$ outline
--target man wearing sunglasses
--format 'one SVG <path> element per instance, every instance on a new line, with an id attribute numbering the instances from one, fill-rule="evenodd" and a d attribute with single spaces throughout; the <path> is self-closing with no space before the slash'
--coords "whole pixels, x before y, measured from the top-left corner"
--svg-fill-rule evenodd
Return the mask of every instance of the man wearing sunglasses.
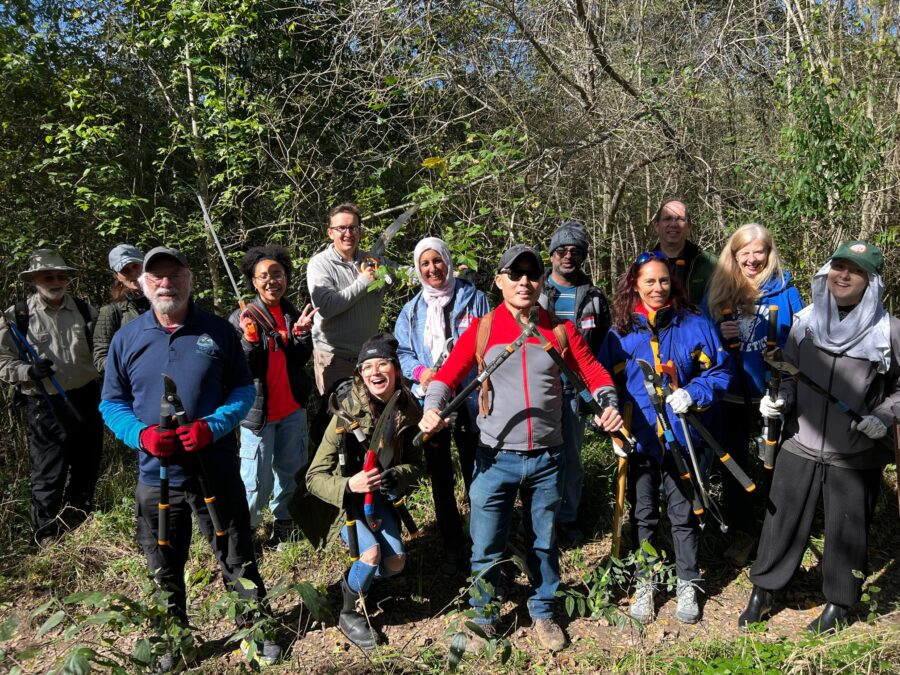
<path id="1" fill-rule="evenodd" d="M 692 226 L 691 216 L 686 204 L 679 200 L 671 199 L 664 202 L 653 217 L 651 223 L 657 233 L 658 241 L 654 250 L 663 252 L 672 263 L 674 273 L 685 284 L 690 302 L 697 306 L 702 300 L 717 263 L 717 256 L 702 249 L 688 239 Z"/>
<path id="2" fill-rule="evenodd" d="M 365 257 L 358 249 L 362 235 L 361 215 L 357 206 L 351 203 L 343 203 L 330 210 L 327 231 L 331 244 L 311 259 L 307 269 L 307 282 L 312 303 L 318 310 L 312 330 L 314 368 L 316 384 L 320 394 L 328 393 L 338 381 L 353 377 L 359 352 L 363 343 L 378 330 L 382 304 L 383 290 L 369 292 L 368 286 L 376 279 L 375 267 L 362 264 Z"/>
<path id="3" fill-rule="evenodd" d="M 524 346 L 512 353 L 492 374 L 481 401 L 482 412 L 478 419 L 480 438 L 470 492 L 471 505 L 472 571 L 490 585 L 478 584 L 470 603 L 478 613 L 475 621 L 488 636 L 495 634 L 496 616 L 489 603 L 499 581 L 498 562 L 505 551 L 516 497 L 520 494 L 526 513 L 526 559 L 534 591 L 528 602 L 536 642 L 553 652 L 566 646 L 566 637 L 553 619 L 555 596 L 559 583 L 559 556 L 554 521 L 561 502 L 562 429 L 561 424 L 563 396 L 560 370 L 536 337 L 529 337 Z M 427 388 L 420 430 L 433 435 L 449 422 L 438 414 L 476 363 L 490 364 L 523 333 L 522 317 L 526 322 L 543 286 L 544 270 L 540 256 L 530 246 L 515 245 L 502 255 L 495 280 L 504 300 L 492 313 L 474 321 L 461 337 Z M 573 323 L 566 321 L 561 324 L 568 346 L 562 352 L 567 362 L 580 374 L 605 411 L 594 421 L 606 431 L 618 430 L 622 423 L 611 378 L 594 357 Z M 539 309 L 537 330 L 559 350 L 560 346 L 551 315 Z M 485 645 L 480 635 L 468 635 L 467 650 L 478 651 Z"/>
<path id="4" fill-rule="evenodd" d="M 568 320 L 572 322 L 584 338 L 592 354 L 598 353 L 611 323 L 610 311 L 605 295 L 581 269 L 588 252 L 588 236 L 582 224 L 572 221 L 566 221 L 552 234 L 549 247 L 552 270 L 545 280 L 539 302 L 556 321 Z M 584 536 L 577 523 L 584 474 L 581 459 L 586 417 L 579 414 L 580 400 L 572 385 L 563 379 L 562 430 L 563 435 L 562 502 L 557 518 L 557 533 L 562 545 L 576 544 L 584 540 Z"/>

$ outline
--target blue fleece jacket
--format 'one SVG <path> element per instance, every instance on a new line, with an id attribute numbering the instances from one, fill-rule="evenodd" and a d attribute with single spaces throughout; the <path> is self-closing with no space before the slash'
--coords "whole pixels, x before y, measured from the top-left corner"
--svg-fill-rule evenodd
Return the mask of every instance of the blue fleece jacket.
<path id="1" fill-rule="evenodd" d="M 728 356 L 721 345 L 715 327 L 704 317 L 689 311 L 676 313 L 669 308 L 664 308 L 658 312 L 652 312 L 649 318 L 637 313 L 633 315 L 634 330 L 622 336 L 614 328 L 609 331 L 598 355 L 598 360 L 612 374 L 620 395 L 621 410 L 626 424 L 637 444 L 636 451 L 654 457 L 658 463 L 662 461 L 663 446 L 657 422 L 657 416 L 644 385 L 644 376 L 635 359 L 643 359 L 655 367 L 670 360 L 674 362 L 679 384 L 690 394 L 696 408 L 707 408 L 723 395 L 729 384 L 731 370 Z M 673 411 L 666 404 L 667 416 L 676 437 L 682 445 L 686 445 L 682 427 Z M 691 436 L 697 446 L 702 442 L 699 436 L 691 427 Z M 706 427 L 707 415 L 701 412 L 697 414 Z M 669 383 L 668 375 L 662 375 L 663 384 Z"/>

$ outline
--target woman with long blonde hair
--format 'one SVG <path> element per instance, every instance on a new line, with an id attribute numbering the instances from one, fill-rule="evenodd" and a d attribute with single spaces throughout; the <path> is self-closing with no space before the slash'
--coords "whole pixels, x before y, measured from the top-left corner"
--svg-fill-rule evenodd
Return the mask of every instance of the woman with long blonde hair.
<path id="1" fill-rule="evenodd" d="M 755 408 L 766 389 L 768 374 L 764 358 L 770 319 L 770 306 L 778 306 L 776 346 L 783 347 L 795 313 L 804 307 L 799 292 L 791 283 L 790 274 L 783 268 L 771 233 L 762 225 L 751 223 L 739 227 L 730 237 L 721 254 L 706 297 L 701 304 L 702 311 L 719 326 L 725 345 L 738 345 L 733 351 L 736 362 L 736 371 L 722 404 L 722 419 L 726 420 L 722 430 L 723 445 L 739 464 L 747 467 L 748 449 L 760 432 L 760 420 Z M 733 533 L 731 546 L 725 551 L 724 558 L 739 566 L 743 566 L 751 553 L 761 520 L 755 516 L 750 496 L 729 473 L 724 472 L 724 511 Z"/>

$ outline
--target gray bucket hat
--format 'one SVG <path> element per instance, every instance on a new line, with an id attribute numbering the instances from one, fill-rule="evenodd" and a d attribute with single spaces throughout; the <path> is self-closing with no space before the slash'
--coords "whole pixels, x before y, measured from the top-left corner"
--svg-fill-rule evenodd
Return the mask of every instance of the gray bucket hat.
<path id="1" fill-rule="evenodd" d="M 77 270 L 67 265 L 62 257 L 56 250 L 50 249 L 37 249 L 29 257 L 27 269 L 19 273 L 19 278 L 24 281 L 30 281 L 34 274 L 43 271 L 63 271 L 71 274 L 77 272 Z"/>

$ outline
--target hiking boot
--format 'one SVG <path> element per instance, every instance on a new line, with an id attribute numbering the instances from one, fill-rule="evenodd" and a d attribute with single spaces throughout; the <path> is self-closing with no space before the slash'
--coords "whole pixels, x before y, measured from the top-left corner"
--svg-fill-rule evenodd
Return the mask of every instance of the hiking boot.
<path id="1" fill-rule="evenodd" d="M 444 550 L 443 558 L 438 569 L 442 575 L 450 577 L 455 576 L 465 569 L 466 556 L 464 547 L 448 549 Z"/>
<path id="2" fill-rule="evenodd" d="M 654 595 L 653 582 L 648 580 L 643 580 L 638 582 L 633 598 L 629 606 L 629 615 L 635 620 L 642 624 L 648 623 L 652 618 L 653 613 Z"/>
<path id="3" fill-rule="evenodd" d="M 468 627 L 463 631 L 467 638 L 465 649 L 466 653 L 479 654 L 484 651 L 487 641 L 495 639 L 498 635 L 497 631 L 493 624 L 477 624 L 479 629 L 484 633 L 484 637 Z"/>
<path id="4" fill-rule="evenodd" d="M 552 619 L 535 619 L 533 627 L 533 634 L 540 645 L 551 652 L 555 652 L 562 649 L 566 646 L 567 642 L 565 635 L 560 626 Z"/>
<path id="5" fill-rule="evenodd" d="M 742 531 L 739 530 L 735 532 L 730 545 L 723 553 L 723 559 L 737 567 L 744 567 L 752 554 L 756 543 L 753 537 Z"/>
<path id="6" fill-rule="evenodd" d="M 683 623 L 692 624 L 696 623 L 699 619 L 700 611 L 696 596 L 697 587 L 690 581 L 678 579 L 676 590 L 677 603 L 675 615 L 677 619 Z"/>
<path id="7" fill-rule="evenodd" d="M 758 586 L 754 586 L 746 608 L 743 613 L 739 616 L 738 623 L 738 628 L 746 631 L 750 623 L 759 623 L 771 611 L 773 602 L 771 592 Z"/>
<path id="8" fill-rule="evenodd" d="M 280 661 L 282 653 L 282 647 L 272 640 L 265 640 L 261 643 L 256 641 L 254 655 L 249 660 L 256 663 L 261 667 L 270 666 Z M 251 642 L 245 639 L 241 641 L 240 648 L 241 653 L 246 657 L 250 650 Z"/>
<path id="9" fill-rule="evenodd" d="M 565 546 L 573 546 L 583 543 L 585 539 L 585 535 L 575 522 L 569 522 L 565 523 L 557 523 L 557 534 L 560 545 Z"/>
<path id="10" fill-rule="evenodd" d="M 290 519 L 275 519 L 271 536 L 268 545 L 277 547 L 278 550 L 283 550 L 283 544 L 296 540 L 296 534 L 294 521 Z"/>
<path id="11" fill-rule="evenodd" d="M 379 637 L 377 633 L 370 625 L 366 617 L 357 610 L 357 603 L 360 599 L 360 595 L 351 589 L 348 585 L 345 576 L 341 584 L 343 596 L 343 604 L 339 619 L 339 627 L 343 634 L 354 644 L 365 651 L 373 649 L 379 643 Z"/>
<path id="12" fill-rule="evenodd" d="M 848 608 L 840 605 L 834 604 L 829 602 L 825 606 L 821 614 L 807 626 L 807 631 L 814 634 L 829 633 L 836 632 L 849 625 L 848 616 Z"/>

